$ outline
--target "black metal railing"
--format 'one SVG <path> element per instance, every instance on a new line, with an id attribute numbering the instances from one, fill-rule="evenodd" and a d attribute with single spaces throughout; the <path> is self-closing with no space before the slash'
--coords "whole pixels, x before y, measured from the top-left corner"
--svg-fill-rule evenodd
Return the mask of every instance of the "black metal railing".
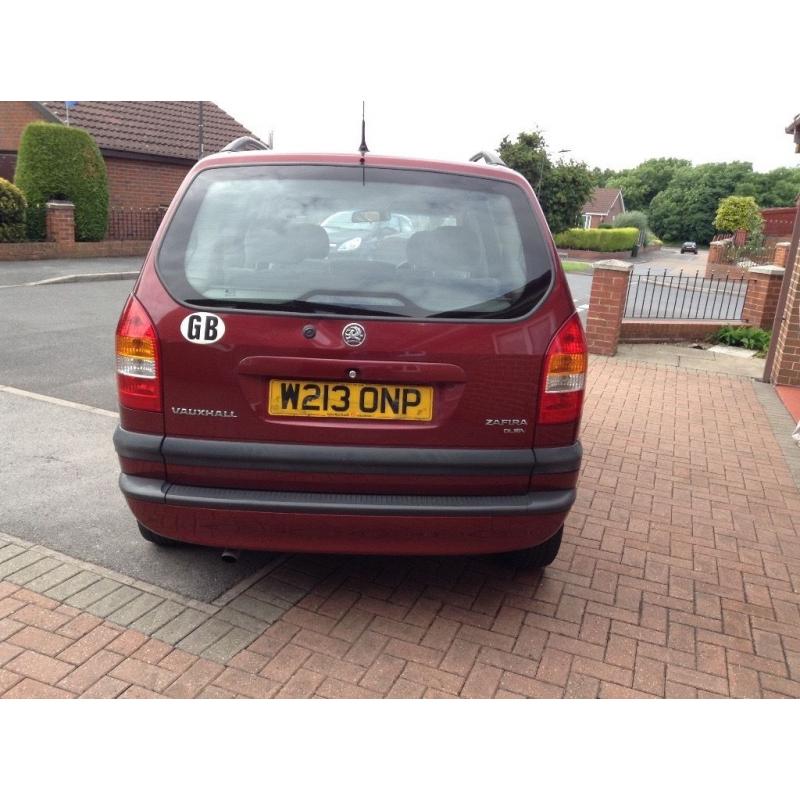
<path id="1" fill-rule="evenodd" d="M 166 211 L 166 207 L 133 208 L 129 207 L 110 207 L 108 215 L 108 223 L 106 235 L 106 240 L 152 240 L 155 235 Z"/>
<path id="2" fill-rule="evenodd" d="M 698 271 L 693 275 L 670 273 L 665 269 L 662 273 L 649 270 L 645 273 L 634 274 L 630 276 L 623 317 L 632 319 L 740 320 L 749 284 L 748 278 L 703 278 Z"/>
<path id="3" fill-rule="evenodd" d="M 43 241 L 46 237 L 46 207 L 43 203 L 39 205 L 28 205 L 26 209 L 26 239 L 29 241 Z"/>
<path id="4" fill-rule="evenodd" d="M 756 245 L 749 243 L 737 247 L 731 240 L 723 250 L 722 263 L 740 266 L 746 270 L 754 266 L 760 266 L 774 264 L 775 256 L 775 244 L 764 244 Z"/>

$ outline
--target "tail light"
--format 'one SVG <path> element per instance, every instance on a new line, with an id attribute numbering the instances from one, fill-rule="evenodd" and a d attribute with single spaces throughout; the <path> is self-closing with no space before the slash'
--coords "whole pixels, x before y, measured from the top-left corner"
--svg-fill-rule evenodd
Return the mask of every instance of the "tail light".
<path id="1" fill-rule="evenodd" d="M 139 301 L 131 294 L 124 308 L 116 332 L 116 367 L 119 402 L 123 407 L 158 412 L 162 411 L 161 392 L 161 373 L 158 340 L 152 321 Z"/>
<path id="2" fill-rule="evenodd" d="M 587 344 L 577 312 L 564 323 L 552 340 L 545 355 L 542 388 L 537 421 L 539 425 L 549 425 L 579 422 L 582 410 L 587 364 Z"/>

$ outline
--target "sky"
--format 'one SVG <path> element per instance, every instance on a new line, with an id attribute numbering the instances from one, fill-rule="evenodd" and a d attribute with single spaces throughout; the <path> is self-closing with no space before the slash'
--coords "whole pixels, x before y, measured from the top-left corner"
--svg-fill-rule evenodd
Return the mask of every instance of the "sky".
<path id="1" fill-rule="evenodd" d="M 797 3 L 762 0 L 756 4 L 614 0 L 611 4 L 574 0 L 542 3 L 404 2 L 269 2 L 205 6 L 194 3 L 138 1 L 138 14 L 97 17 L 94 32 L 78 1 L 51 5 L 32 60 L 29 40 L 21 36 L 4 41 L 5 63 L 18 63 L 52 65 L 49 69 L 6 70 L 0 89 L 2 100 L 65 96 L 80 99 L 206 99 L 215 102 L 263 139 L 272 131 L 279 151 L 355 151 L 360 141 L 361 100 L 367 105 L 367 142 L 372 152 L 462 160 L 524 130 L 542 129 L 551 152 L 604 168 L 630 168 L 648 157 L 682 157 L 695 162 L 749 160 L 758 171 L 800 164 L 785 128 L 800 109 L 796 40 L 800 13 Z M 9 31 L 30 25 L 30 13 L 19 4 L 3 13 Z"/>

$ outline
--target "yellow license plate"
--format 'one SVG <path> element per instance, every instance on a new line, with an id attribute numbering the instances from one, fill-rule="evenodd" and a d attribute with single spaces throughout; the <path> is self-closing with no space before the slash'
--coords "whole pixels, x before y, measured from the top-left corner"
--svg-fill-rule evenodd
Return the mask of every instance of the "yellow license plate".
<path id="1" fill-rule="evenodd" d="M 291 380 L 274 379 L 269 382 L 268 406 L 270 415 L 391 420 L 431 421 L 433 412 L 433 388 L 428 386 L 380 385 L 346 382 L 295 381 Z"/>

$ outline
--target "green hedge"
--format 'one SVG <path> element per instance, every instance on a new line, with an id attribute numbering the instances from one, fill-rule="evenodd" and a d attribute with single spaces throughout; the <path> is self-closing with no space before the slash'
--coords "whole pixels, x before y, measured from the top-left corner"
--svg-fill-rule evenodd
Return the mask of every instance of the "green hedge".
<path id="1" fill-rule="evenodd" d="M 25 224 L 26 200 L 19 188 L 5 179 L 0 178 L 0 242 L 17 242 L 25 239 L 26 231 Z"/>
<path id="2" fill-rule="evenodd" d="M 631 250 L 638 240 L 639 232 L 637 228 L 593 229 L 573 228 L 556 235 L 554 239 L 557 246 L 568 249 L 610 252 Z"/>
<path id="3" fill-rule="evenodd" d="M 14 182 L 23 192 L 30 207 L 40 207 L 50 200 L 69 200 L 75 204 L 75 229 L 77 241 L 98 241 L 104 238 L 107 226 L 108 204 L 107 176 L 105 163 L 95 142 L 86 131 L 54 123 L 34 122 L 25 128 L 20 141 Z M 29 214 L 28 223 L 28 237 L 41 240 L 44 236 L 44 214 Z"/>

